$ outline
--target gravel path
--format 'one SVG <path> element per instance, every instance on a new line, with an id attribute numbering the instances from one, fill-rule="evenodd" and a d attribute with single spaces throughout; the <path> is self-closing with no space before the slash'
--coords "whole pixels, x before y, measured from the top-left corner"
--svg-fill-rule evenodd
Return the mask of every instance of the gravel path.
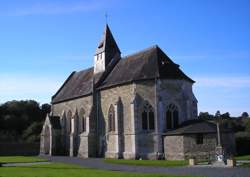
<path id="1" fill-rule="evenodd" d="M 227 168 L 209 167 L 196 167 L 198 166 L 192 167 L 150 167 L 126 165 L 110 164 L 103 162 L 103 159 L 97 158 L 83 159 L 75 157 L 59 156 L 46 156 L 47 159 L 54 162 L 59 162 L 75 164 L 80 165 L 85 167 L 101 169 L 107 170 L 118 171 L 136 172 L 153 173 L 173 174 L 182 175 L 192 175 L 196 176 L 213 177 L 250 177 L 250 168 L 241 168 L 237 167 L 233 168 L 225 167 Z"/>

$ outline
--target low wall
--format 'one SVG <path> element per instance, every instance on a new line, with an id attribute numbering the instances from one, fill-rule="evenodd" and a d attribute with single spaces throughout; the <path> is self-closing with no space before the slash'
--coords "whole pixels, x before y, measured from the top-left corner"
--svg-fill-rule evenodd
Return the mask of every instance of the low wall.
<path id="1" fill-rule="evenodd" d="M 4 156 L 19 155 L 39 155 L 40 143 L 1 143 L 0 141 L 0 156 Z"/>

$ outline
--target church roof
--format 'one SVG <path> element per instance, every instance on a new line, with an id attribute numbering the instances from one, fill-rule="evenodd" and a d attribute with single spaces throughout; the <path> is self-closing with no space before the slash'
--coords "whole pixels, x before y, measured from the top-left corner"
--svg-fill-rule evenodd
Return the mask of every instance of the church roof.
<path id="1" fill-rule="evenodd" d="M 77 72 L 72 72 L 71 74 L 61 87 L 57 92 L 52 98 L 52 103 L 60 102 L 66 100 L 73 99 L 71 98 L 76 98 L 80 96 L 87 95 L 92 93 L 92 89 L 93 71 L 93 66 L 92 68 L 88 68 L 88 69 Z"/>
<path id="2" fill-rule="evenodd" d="M 132 55 L 127 56 L 120 60 L 111 72 L 102 83 L 98 88 L 104 88 L 121 84 L 128 83 L 134 81 L 145 80 L 157 78 L 168 79 L 184 79 L 189 81 L 193 83 L 194 81 L 187 76 L 179 69 L 179 65 L 175 64 L 157 45 L 154 46 L 139 52 Z"/>
<path id="3" fill-rule="evenodd" d="M 158 46 L 154 46 L 139 52 L 132 55 L 127 56 L 123 58 L 112 68 L 104 79 L 102 78 L 101 82 L 98 82 L 97 89 L 102 89 L 132 82 L 142 80 L 147 80 L 156 78 L 167 79 L 183 79 L 193 83 L 194 81 L 187 76 L 180 70 L 179 65 L 175 64 Z M 87 95 L 92 93 L 93 85 L 93 68 L 89 68 L 79 72 L 73 72 L 65 82 L 59 90 L 52 98 L 52 103 L 62 102 L 63 101 Z M 97 80 L 101 77 L 97 78 L 95 74 L 95 80 Z M 97 81 L 94 82 L 97 83 Z"/>
<path id="4" fill-rule="evenodd" d="M 96 50 L 96 53 L 94 54 L 98 54 L 101 53 L 105 51 L 109 52 L 110 51 L 118 51 L 116 52 L 121 53 L 119 48 L 111 32 L 111 30 L 110 30 L 108 25 L 106 23 L 105 29 L 103 33 L 102 39 L 101 40 Z"/>
<path id="5" fill-rule="evenodd" d="M 189 124 L 181 126 L 181 127 L 174 130 L 172 130 L 168 131 L 165 135 L 169 136 L 174 135 L 182 135 L 189 134 L 206 133 L 215 133 L 217 132 L 217 128 L 216 124 L 211 122 L 205 121 L 196 121 L 198 122 L 193 122 Z M 222 127 L 220 127 L 220 131 L 223 132 L 231 132 L 231 130 L 230 129 L 226 129 Z"/>

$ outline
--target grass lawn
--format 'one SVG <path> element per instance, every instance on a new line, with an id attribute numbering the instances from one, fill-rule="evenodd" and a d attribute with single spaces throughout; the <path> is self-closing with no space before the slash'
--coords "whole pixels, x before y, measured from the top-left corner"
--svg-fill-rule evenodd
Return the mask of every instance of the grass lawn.
<path id="1" fill-rule="evenodd" d="M 235 159 L 238 160 L 250 160 L 250 155 L 246 155 L 242 156 L 236 156 Z"/>
<path id="2" fill-rule="evenodd" d="M 239 166 L 242 167 L 250 168 L 250 163 L 243 163 L 243 164 Z"/>
<path id="3" fill-rule="evenodd" d="M 0 176 L 3 177 L 194 177 L 192 176 L 183 176 L 173 175 L 153 174 L 138 173 L 126 172 L 110 171 L 93 169 L 87 168 L 83 168 L 79 166 L 75 165 L 71 165 L 58 163 L 53 163 L 51 164 L 44 164 L 21 167 L 0 167 Z"/>
<path id="4" fill-rule="evenodd" d="M 107 163 L 118 164 L 134 165 L 139 166 L 146 166 L 163 167 L 169 167 L 184 166 L 188 165 L 188 161 L 182 160 L 126 160 L 120 159 L 122 160 L 112 159 L 106 159 L 103 161 Z"/>
<path id="5" fill-rule="evenodd" d="M 37 156 L 0 156 L 0 163 L 11 163 L 26 162 L 43 162 L 48 160 L 41 158 Z"/>

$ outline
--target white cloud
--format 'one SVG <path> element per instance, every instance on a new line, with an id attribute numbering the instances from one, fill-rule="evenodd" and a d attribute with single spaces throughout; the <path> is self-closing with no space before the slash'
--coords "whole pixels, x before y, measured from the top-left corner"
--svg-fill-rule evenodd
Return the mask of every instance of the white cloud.
<path id="1" fill-rule="evenodd" d="M 14 99 L 38 99 L 38 101 L 46 102 L 50 100 L 51 97 L 59 88 L 62 85 L 63 79 L 59 78 L 51 77 L 44 77 L 38 76 L 32 75 L 34 76 L 28 75 L 30 76 L 24 75 L 13 75 L 1 74 L 0 77 L 0 91 L 1 95 L 0 102 L 3 102 L 8 101 Z"/>
<path id="2" fill-rule="evenodd" d="M 25 6 L 12 7 L 12 8 L 6 10 L 2 10 L 1 14 L 3 15 L 16 16 L 39 15 L 43 15 L 60 14 L 70 13 L 77 12 L 85 12 L 98 10 L 102 9 L 107 8 L 107 3 L 108 5 L 112 4 L 110 2 L 108 3 L 105 1 L 93 0 L 89 0 L 91 1 L 80 1 L 72 2 L 68 1 L 67 3 L 65 2 L 51 2 L 53 1 L 47 2 L 41 1 L 36 3 Z"/>
<path id="3" fill-rule="evenodd" d="M 250 77 L 248 76 L 243 76 L 235 77 L 237 76 L 229 77 L 220 77 L 222 76 L 215 77 L 217 76 L 209 77 L 203 77 L 197 76 L 199 77 L 194 77 L 194 79 L 196 82 L 196 86 L 199 87 L 220 87 L 237 88 L 246 88 L 250 87 Z"/>

